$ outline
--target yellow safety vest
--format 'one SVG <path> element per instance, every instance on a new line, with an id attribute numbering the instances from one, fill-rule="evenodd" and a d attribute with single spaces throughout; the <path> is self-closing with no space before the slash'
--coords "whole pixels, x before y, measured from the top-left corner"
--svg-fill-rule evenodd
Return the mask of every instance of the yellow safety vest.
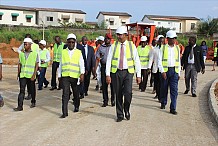
<path id="1" fill-rule="evenodd" d="M 63 41 L 58 47 L 56 43 L 54 45 L 54 56 L 53 61 L 58 62 L 60 62 L 61 53 L 63 49 L 64 45 Z"/>
<path id="2" fill-rule="evenodd" d="M 115 42 L 114 43 L 111 48 L 112 48 L 113 55 L 112 58 L 111 68 L 111 72 L 114 73 L 117 71 L 119 62 L 118 63 L 118 59 L 120 56 L 120 49 L 121 43 L 117 41 Z M 128 71 L 130 73 L 134 73 L 135 69 L 134 64 L 133 54 L 133 50 L 132 46 L 135 45 L 130 41 L 129 40 L 126 46 L 126 54 L 125 54 L 127 59 Z"/>
<path id="3" fill-rule="evenodd" d="M 165 72 L 169 71 L 168 70 L 168 45 L 163 45 L 160 50 L 162 51 L 162 63 L 164 71 Z M 175 69 L 176 73 L 179 73 L 179 67 L 180 63 L 179 65 L 180 54 L 180 50 L 178 45 L 176 45 L 174 46 L 175 58 Z"/>
<path id="4" fill-rule="evenodd" d="M 82 55 L 81 50 L 77 49 L 75 49 L 71 58 L 70 57 L 68 51 L 68 49 L 63 49 L 62 54 L 62 69 L 61 67 L 62 73 L 62 77 L 68 77 L 75 78 L 79 78 L 81 74 L 80 71 L 80 58 Z"/>
<path id="5" fill-rule="evenodd" d="M 44 49 L 40 52 L 40 60 L 46 61 L 45 60 L 47 59 L 46 55 L 48 51 L 46 48 Z M 40 68 L 41 67 L 48 67 L 48 62 L 43 63 L 45 64 L 41 64 Z"/>
<path id="6" fill-rule="evenodd" d="M 145 48 L 142 48 L 142 46 L 138 46 L 138 48 L 137 49 L 140 60 L 141 66 L 147 66 L 149 61 L 149 52 L 151 48 L 150 46 L 146 45 Z"/>
<path id="7" fill-rule="evenodd" d="M 37 52 L 33 52 L 34 51 L 30 52 L 30 53 L 27 59 L 25 58 L 25 54 L 26 53 L 22 52 L 19 54 L 19 58 L 21 66 L 20 78 L 31 78 L 34 72 L 35 68 L 36 61 L 37 57 Z"/>
<path id="8" fill-rule="evenodd" d="M 214 49 L 214 57 L 217 57 L 217 52 L 218 48 L 216 46 Z"/>
<path id="9" fill-rule="evenodd" d="M 39 50 L 39 45 L 35 43 L 32 43 L 31 46 L 31 50 L 34 52 L 38 52 Z"/>

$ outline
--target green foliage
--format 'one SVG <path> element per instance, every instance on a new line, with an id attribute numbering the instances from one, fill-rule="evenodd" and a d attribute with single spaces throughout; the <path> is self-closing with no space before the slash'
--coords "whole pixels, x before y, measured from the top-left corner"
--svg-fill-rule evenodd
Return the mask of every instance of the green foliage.
<path id="1" fill-rule="evenodd" d="M 107 29 L 107 25 L 105 21 L 100 22 L 102 23 L 96 25 L 95 28 L 102 29 Z"/>
<path id="2" fill-rule="evenodd" d="M 205 34 L 207 36 L 212 36 L 214 32 L 215 33 L 218 32 L 218 19 L 212 19 L 212 18 L 208 16 L 208 18 L 206 19 L 202 19 L 199 23 L 197 27 L 197 32 L 200 34 Z"/>
<path id="3" fill-rule="evenodd" d="M 156 30 L 155 31 L 157 35 L 164 34 L 168 33 L 166 32 L 170 30 L 169 28 L 164 28 L 163 26 L 161 27 L 156 27 Z"/>

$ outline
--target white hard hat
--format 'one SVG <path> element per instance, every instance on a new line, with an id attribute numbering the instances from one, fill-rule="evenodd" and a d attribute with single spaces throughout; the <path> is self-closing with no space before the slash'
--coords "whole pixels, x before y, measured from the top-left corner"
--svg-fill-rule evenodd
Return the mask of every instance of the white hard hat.
<path id="1" fill-rule="evenodd" d="M 75 39 L 76 41 L 76 35 L 72 34 L 70 34 L 67 36 L 67 40 L 70 39 Z"/>
<path id="2" fill-rule="evenodd" d="M 24 42 L 29 43 L 33 43 L 33 42 L 31 38 L 25 38 L 23 42 L 26 43 Z"/>
<path id="3" fill-rule="evenodd" d="M 162 36 L 164 39 L 164 36 L 162 35 L 158 35 L 156 39 L 156 41 L 160 41 L 159 40 Z"/>
<path id="4" fill-rule="evenodd" d="M 42 40 L 38 43 L 43 45 L 46 46 L 46 41 L 44 40 Z"/>
<path id="5" fill-rule="evenodd" d="M 99 40 L 104 41 L 104 37 L 103 36 L 99 36 L 98 39 Z"/>
<path id="6" fill-rule="evenodd" d="M 142 36 L 141 39 L 141 41 L 147 41 L 147 37 L 146 36 Z"/>
<path id="7" fill-rule="evenodd" d="M 176 38 L 177 36 L 175 31 L 171 30 L 170 30 L 166 33 L 166 37 L 169 38 Z"/>
<path id="8" fill-rule="evenodd" d="M 117 34 L 125 34 L 126 33 L 127 35 L 127 27 L 125 26 L 121 26 L 117 28 L 116 33 Z"/>

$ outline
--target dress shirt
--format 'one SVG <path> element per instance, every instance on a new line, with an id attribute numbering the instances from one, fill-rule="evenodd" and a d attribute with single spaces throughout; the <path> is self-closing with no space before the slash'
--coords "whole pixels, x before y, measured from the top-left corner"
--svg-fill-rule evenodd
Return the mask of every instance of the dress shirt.
<path id="1" fill-rule="evenodd" d="M 82 74 L 86 73 L 85 72 L 84 60 L 81 54 L 80 61 L 80 73 Z M 58 76 L 60 79 L 62 72 L 62 56 L 61 56 L 58 70 Z M 70 57 L 71 58 L 75 50 L 77 45 L 75 43 L 75 48 L 72 50 L 68 50 L 70 49 L 66 48 L 68 51 L 68 53 Z"/>
<path id="2" fill-rule="evenodd" d="M 158 64 L 159 52 L 160 50 L 158 46 L 154 47 L 151 51 L 151 55 L 152 53 L 151 57 L 152 63 L 153 61 L 152 73 L 157 73 L 158 68 Z"/>
<path id="3" fill-rule="evenodd" d="M 193 58 L 191 59 L 190 60 L 190 55 L 189 53 L 188 60 L 189 65 L 190 64 L 194 64 L 194 50 L 193 51 Z M 192 48 L 193 50 L 195 46 L 196 48 L 196 43 Z M 190 51 L 191 51 L 191 50 L 190 49 Z"/>
<path id="4" fill-rule="evenodd" d="M 83 46 L 85 50 L 86 60 L 87 58 L 88 50 L 88 46 L 87 45 L 83 45 Z"/>
<path id="5" fill-rule="evenodd" d="M 141 68 L 140 61 L 137 50 L 135 46 L 136 45 L 132 45 L 133 55 L 135 70 L 135 71 L 137 75 L 137 77 L 141 77 Z M 107 57 L 106 68 L 106 76 L 110 76 L 111 69 L 111 65 L 113 54 L 113 50 L 114 50 L 113 48 L 115 44 L 114 44 L 110 47 L 109 52 Z M 123 66 L 123 69 L 128 69 L 128 67 L 126 55 L 126 44 L 127 46 L 129 42 L 127 41 L 126 40 L 123 44 L 124 50 Z M 118 61 L 117 68 L 119 65 L 120 56 L 118 54 L 118 59 L 117 63 Z M 118 44 L 117 49 L 120 49 L 121 47 L 121 43 L 119 43 Z M 120 46 L 118 45 L 120 44 Z"/>
<path id="6" fill-rule="evenodd" d="M 167 44 L 165 45 L 169 46 L 164 49 L 167 49 L 168 47 L 168 67 L 175 67 L 175 55 L 177 55 L 179 54 L 175 54 L 175 51 L 173 50 L 177 49 L 175 44 L 173 47 L 172 47 Z M 161 51 L 159 51 L 158 66 L 160 72 L 163 73 L 164 71 L 162 63 L 163 52 Z M 181 61 L 179 56 L 178 60 L 179 58 L 179 70 L 178 75 L 180 76 L 181 65 Z M 180 52 L 181 51 L 177 52 L 180 53 Z"/>

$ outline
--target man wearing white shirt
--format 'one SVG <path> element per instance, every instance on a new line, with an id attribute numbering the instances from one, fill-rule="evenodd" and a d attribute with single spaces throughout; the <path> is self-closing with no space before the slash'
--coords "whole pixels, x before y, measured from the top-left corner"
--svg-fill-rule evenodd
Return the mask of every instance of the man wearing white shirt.
<path id="1" fill-rule="evenodd" d="M 84 62 L 81 50 L 77 49 L 76 46 L 76 36 L 73 34 L 69 34 L 67 38 L 67 48 L 62 50 L 59 67 L 58 72 L 58 78 L 61 78 L 63 83 L 63 87 L 62 104 L 62 111 L 63 115 L 59 118 L 64 118 L 68 116 L 68 103 L 70 95 L 70 87 L 72 88 L 74 99 L 74 112 L 78 112 L 80 104 L 79 93 L 77 86 L 78 78 L 79 78 L 81 83 L 82 81 L 83 83 L 85 70 L 84 63 Z"/>
<path id="2" fill-rule="evenodd" d="M 46 49 L 46 42 L 45 40 L 41 40 L 39 43 L 40 52 L 39 50 L 40 61 L 39 68 L 40 74 L 38 78 L 38 90 L 42 90 L 43 84 L 44 82 L 45 87 L 43 88 L 47 88 L 47 87 L 49 83 L 46 79 L 45 76 L 49 61 L 50 61 L 50 54 L 49 50 Z"/>
<path id="3" fill-rule="evenodd" d="M 177 100 L 178 92 L 178 83 L 180 76 L 181 65 L 180 62 L 180 51 L 179 46 L 175 45 L 175 41 L 177 37 L 176 32 L 172 30 L 170 30 L 166 33 L 167 41 L 168 39 L 168 44 L 162 46 L 160 50 L 158 62 L 159 71 L 161 72 L 161 89 L 160 93 L 161 105 L 161 109 L 165 109 L 166 103 L 167 105 L 168 87 L 170 87 L 170 96 L 171 100 L 170 109 L 170 113 L 175 115 L 177 114 L 176 109 Z"/>
<path id="4" fill-rule="evenodd" d="M 135 72 L 136 72 L 136 80 L 138 85 L 141 81 L 141 67 L 139 58 L 137 50 L 135 46 L 132 42 L 128 41 L 127 40 L 127 27 L 125 26 L 120 26 L 116 31 L 118 41 L 114 42 L 109 51 L 106 64 L 106 82 L 110 85 L 111 81 L 114 86 L 115 95 L 116 99 L 117 122 L 121 122 L 124 118 L 123 110 L 124 110 L 126 119 L 130 121 L 130 113 L 129 111 L 132 98 L 132 84 L 134 73 Z M 124 104 L 123 101 L 123 95 L 124 97 Z"/>

